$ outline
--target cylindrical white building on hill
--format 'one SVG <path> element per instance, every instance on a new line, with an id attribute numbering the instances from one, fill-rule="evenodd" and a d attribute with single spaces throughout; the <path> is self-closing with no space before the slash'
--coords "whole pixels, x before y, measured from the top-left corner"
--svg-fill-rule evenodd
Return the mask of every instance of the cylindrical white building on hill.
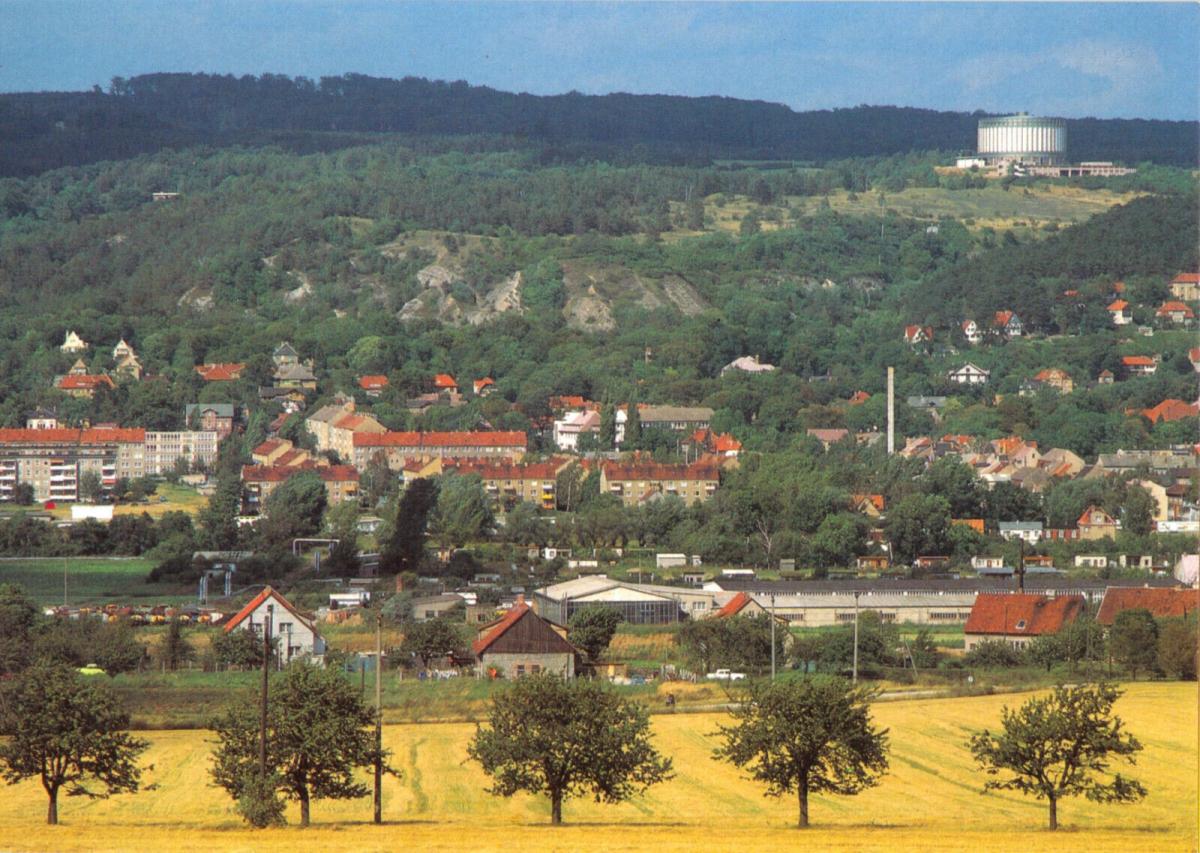
<path id="1" fill-rule="evenodd" d="M 978 154 L 989 162 L 1010 161 L 1040 165 L 1054 165 L 1064 162 L 1067 143 L 1066 122 L 1061 119 L 1030 116 L 1026 114 L 980 119 L 978 127 Z"/>

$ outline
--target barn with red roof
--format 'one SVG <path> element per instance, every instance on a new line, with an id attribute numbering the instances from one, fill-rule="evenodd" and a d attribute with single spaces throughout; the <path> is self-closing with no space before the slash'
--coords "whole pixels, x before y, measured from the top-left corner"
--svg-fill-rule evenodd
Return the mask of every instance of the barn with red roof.
<path id="1" fill-rule="evenodd" d="M 325 652 L 325 642 L 312 621 L 302 614 L 281 594 L 270 586 L 267 586 L 225 624 L 223 630 L 227 634 L 237 630 L 248 630 L 261 638 L 265 623 L 270 619 L 270 634 L 275 640 L 279 655 L 285 665 L 293 659 L 301 657 L 322 658 Z"/>
<path id="2" fill-rule="evenodd" d="M 1001 641 L 1017 647 L 1025 646 L 1036 637 L 1057 634 L 1064 626 L 1073 622 L 1085 611 L 1086 605 L 1082 595 L 1065 595 L 1053 597 L 1038 594 L 1015 593 L 1011 594 L 981 594 L 977 596 L 964 629 L 966 651 L 970 651 L 986 640 Z"/>
<path id="3" fill-rule="evenodd" d="M 471 647 L 477 658 L 477 670 L 479 674 L 494 677 L 515 678 L 544 672 L 555 673 L 571 678 L 576 675 L 579 651 L 566 639 L 567 629 L 541 617 L 520 598 L 511 610 L 500 620 L 480 628 L 478 638 Z"/>
<path id="4" fill-rule="evenodd" d="M 1195 614 L 1200 607 L 1200 589 L 1183 589 L 1132 587 L 1109 587 L 1105 592 L 1096 620 L 1102 625 L 1111 626 L 1119 612 L 1134 609 L 1146 609 L 1156 618 L 1179 618 Z"/>

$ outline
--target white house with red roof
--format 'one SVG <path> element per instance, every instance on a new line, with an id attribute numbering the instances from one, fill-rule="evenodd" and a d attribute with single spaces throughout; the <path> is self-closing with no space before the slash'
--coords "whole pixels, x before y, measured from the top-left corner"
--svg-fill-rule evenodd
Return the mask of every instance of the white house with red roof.
<path id="1" fill-rule="evenodd" d="M 279 592 L 268 585 L 224 625 L 223 631 L 228 634 L 236 630 L 249 630 L 261 639 L 265 624 L 269 623 L 270 636 L 275 640 L 282 663 L 286 664 L 297 658 L 308 658 L 323 659 L 326 648 L 325 643 L 313 622 L 303 615 Z"/>
<path id="2" fill-rule="evenodd" d="M 995 312 L 993 319 L 993 329 L 1004 338 L 1010 339 L 1022 336 L 1024 331 L 1023 324 L 1019 317 L 1015 312 L 1008 310 Z"/>
<path id="3" fill-rule="evenodd" d="M 1134 355 L 1132 356 L 1122 356 L 1121 361 L 1122 367 L 1126 374 L 1130 376 L 1149 376 L 1154 374 L 1158 368 L 1158 363 L 1153 357 L 1149 356 Z"/>
<path id="4" fill-rule="evenodd" d="M 1156 311 L 1156 318 L 1176 324 L 1189 323 L 1195 319 L 1195 315 L 1192 309 L 1182 301 L 1171 300 L 1163 303 Z"/>
<path id="5" fill-rule="evenodd" d="M 982 331 L 974 319 L 968 319 L 961 322 L 961 327 L 963 334 L 967 341 L 973 345 L 982 342 L 984 336 Z"/>
<path id="6" fill-rule="evenodd" d="M 911 345 L 915 345 L 932 342 L 933 336 L 933 330 L 931 326 L 909 325 L 905 327 L 904 334 L 905 342 Z"/>
<path id="7" fill-rule="evenodd" d="M 1133 318 L 1130 310 L 1130 305 L 1125 299 L 1116 299 L 1107 306 L 1107 310 L 1110 314 L 1111 322 L 1116 326 L 1126 325 L 1132 323 Z"/>

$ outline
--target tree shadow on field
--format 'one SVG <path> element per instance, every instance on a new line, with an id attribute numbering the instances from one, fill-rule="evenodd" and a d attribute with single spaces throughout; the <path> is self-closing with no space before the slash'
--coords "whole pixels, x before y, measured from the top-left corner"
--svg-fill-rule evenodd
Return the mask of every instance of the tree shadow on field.
<path id="1" fill-rule="evenodd" d="M 701 825 L 680 821 L 573 821 L 566 820 L 557 828 L 548 821 L 532 821 L 513 824 L 521 827 L 554 829 L 559 828 L 643 829 L 648 828 L 685 828 Z"/>

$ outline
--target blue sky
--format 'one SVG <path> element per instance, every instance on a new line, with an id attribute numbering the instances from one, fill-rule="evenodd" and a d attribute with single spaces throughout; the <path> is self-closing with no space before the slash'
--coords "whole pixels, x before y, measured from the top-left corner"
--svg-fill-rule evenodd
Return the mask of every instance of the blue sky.
<path id="1" fill-rule="evenodd" d="M 120 77 L 158 71 L 201 71 L 240 74 L 271 72 L 314 77 L 351 71 L 379 76 L 460 79 L 505 90 L 546 94 L 570 91 L 723 95 L 784 103 L 798 110 L 882 103 L 956 110 L 1026 111 L 1048 115 L 1190 119 L 1200 118 L 1200 4 L 861 3 L 401 3 L 372 0 L 257 0 L 190 2 L 167 0 L 0 0 L 0 91 L 82 89 Z"/>

